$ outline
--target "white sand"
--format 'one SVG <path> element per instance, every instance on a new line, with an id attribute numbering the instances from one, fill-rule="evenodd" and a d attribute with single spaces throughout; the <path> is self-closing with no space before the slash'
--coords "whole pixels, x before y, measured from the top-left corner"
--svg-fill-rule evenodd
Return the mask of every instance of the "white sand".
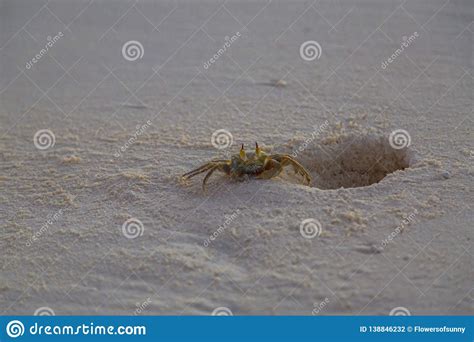
<path id="1" fill-rule="evenodd" d="M 7 0 L 0 3 L 0 286 L 1 314 L 31 314 L 39 307 L 49 307 L 57 314 L 134 314 L 140 305 L 140 314 L 209 314 L 217 307 L 227 307 L 235 314 L 388 314 L 394 307 L 404 307 L 414 314 L 473 314 L 472 206 L 473 198 L 473 76 L 472 53 L 473 9 L 471 1 L 351 1 L 291 2 L 204 2 L 199 5 L 186 1 L 153 3 L 140 0 L 133 9 L 131 1 L 52 1 L 42 8 L 44 1 Z M 237 152 L 241 142 L 250 147 L 257 141 L 268 151 L 291 153 L 316 131 L 317 135 L 297 157 L 314 175 L 313 187 L 303 186 L 295 176 L 286 173 L 272 180 L 233 182 L 218 173 L 210 179 L 208 194 L 202 193 L 200 176 L 183 186 L 177 176 L 211 159 Z M 412 138 L 409 150 L 393 150 L 388 143 L 389 133 L 396 129 L 406 129 Z M 319 42 L 322 48 L 321 58 L 307 62 L 299 56 L 300 44 L 311 39 Z M 211 134 L 221 128 L 231 132 L 234 142 L 228 150 L 217 150 L 210 143 Z M 136 39 L 144 46 L 143 58 L 131 63 L 122 57 L 122 45 Z M 32 138 L 40 128 L 53 131 L 56 145 L 44 150 L 36 149 Z M 131 240 L 122 235 L 122 224 L 131 217 L 143 222 L 143 235 Z M 310 240 L 300 235 L 300 223 L 306 219 L 319 220 L 322 230 L 320 235 Z M 60 31 L 64 36 L 28 70 L 24 66 Z M 238 31 L 242 35 L 207 70 L 202 66 Z M 383 70 L 382 65 L 414 31 L 420 35 Z M 151 121 L 128 148 L 114 156 L 147 120 Z M 371 186 L 333 189 L 380 180 L 387 171 L 398 170 Z"/>

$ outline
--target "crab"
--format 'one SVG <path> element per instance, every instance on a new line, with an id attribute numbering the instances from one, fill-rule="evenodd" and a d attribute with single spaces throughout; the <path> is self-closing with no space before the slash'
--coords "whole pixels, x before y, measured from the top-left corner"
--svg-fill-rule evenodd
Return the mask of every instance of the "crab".
<path id="1" fill-rule="evenodd" d="M 244 149 L 244 144 L 242 144 L 239 154 L 232 155 L 230 160 L 226 160 L 220 159 L 211 161 L 181 176 L 182 180 L 186 180 L 202 173 L 207 172 L 202 184 L 203 190 L 206 191 L 206 184 L 213 173 L 217 170 L 226 174 L 232 178 L 240 180 L 247 176 L 262 179 L 269 179 L 278 176 L 285 166 L 291 165 L 295 173 L 301 175 L 308 186 L 311 182 L 311 177 L 307 170 L 297 161 L 287 154 L 272 154 L 268 155 L 259 148 L 258 143 L 255 143 L 255 153 L 246 153 Z"/>

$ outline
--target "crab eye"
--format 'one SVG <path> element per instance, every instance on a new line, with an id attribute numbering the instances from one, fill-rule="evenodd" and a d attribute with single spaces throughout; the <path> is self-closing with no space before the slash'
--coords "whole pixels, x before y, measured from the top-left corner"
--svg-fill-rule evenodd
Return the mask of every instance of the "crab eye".
<path id="1" fill-rule="evenodd" d="M 257 156 L 259 156 L 261 152 L 260 148 L 259 147 L 257 142 L 255 143 L 256 147 L 255 152 Z"/>
<path id="2" fill-rule="evenodd" d="M 246 154 L 244 149 L 244 145 L 243 143 L 240 151 L 240 155 L 239 153 L 241 159 L 244 160 L 246 159 Z"/>

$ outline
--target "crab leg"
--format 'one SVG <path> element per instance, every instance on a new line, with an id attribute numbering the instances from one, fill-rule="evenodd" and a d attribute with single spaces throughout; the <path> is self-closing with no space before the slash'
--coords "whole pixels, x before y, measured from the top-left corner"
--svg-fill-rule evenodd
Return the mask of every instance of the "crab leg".
<path id="1" fill-rule="evenodd" d="M 210 177 L 219 167 L 219 165 L 214 165 L 209 171 L 204 178 L 203 181 L 202 185 L 203 191 L 206 191 L 206 183 L 207 181 Z"/>
<path id="2" fill-rule="evenodd" d="M 223 163 L 227 164 L 229 162 L 228 160 L 220 159 L 214 159 L 216 160 L 211 160 L 211 161 L 195 169 L 190 171 L 182 176 L 182 178 L 186 178 L 184 179 L 190 178 L 200 173 L 204 172 L 213 166 L 217 164 L 215 163 Z"/>
<path id="3" fill-rule="evenodd" d="M 208 170 L 216 165 L 214 162 L 209 162 L 189 172 L 182 175 L 182 178 L 187 179 L 204 172 Z"/>
<path id="4" fill-rule="evenodd" d="M 281 164 L 278 161 L 270 159 L 267 159 L 267 161 L 265 164 L 265 171 L 258 175 L 257 178 L 262 179 L 269 179 L 277 176 L 281 173 L 282 169 L 283 169 Z"/>
<path id="5" fill-rule="evenodd" d="M 288 155 L 274 155 L 270 157 L 278 161 L 284 166 L 291 164 L 292 165 L 295 172 L 303 176 L 309 185 L 311 182 L 311 177 L 304 167 L 297 161 L 290 156 Z"/>

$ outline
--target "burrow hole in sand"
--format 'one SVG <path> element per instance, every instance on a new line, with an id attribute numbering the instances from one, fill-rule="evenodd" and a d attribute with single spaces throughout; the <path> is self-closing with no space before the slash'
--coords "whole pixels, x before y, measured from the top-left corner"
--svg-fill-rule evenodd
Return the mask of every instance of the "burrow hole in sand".
<path id="1" fill-rule="evenodd" d="M 351 188 L 368 186 L 379 182 L 388 175 L 396 171 L 408 168 L 413 163 L 413 152 L 409 148 L 397 149 L 392 148 L 387 137 L 379 135 L 348 135 L 326 140 L 319 144 L 311 144 L 300 151 L 297 147 L 292 154 L 307 168 L 313 178 L 312 186 L 321 189 Z"/>

